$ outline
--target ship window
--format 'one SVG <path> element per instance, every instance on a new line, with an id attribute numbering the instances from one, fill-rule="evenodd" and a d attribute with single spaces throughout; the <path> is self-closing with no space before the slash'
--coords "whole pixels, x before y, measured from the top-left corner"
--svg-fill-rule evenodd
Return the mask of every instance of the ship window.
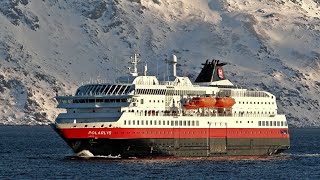
<path id="1" fill-rule="evenodd" d="M 126 120 L 124 120 L 124 125 L 126 125 Z"/>
<path id="2" fill-rule="evenodd" d="M 190 121 L 187 121 L 187 125 L 190 126 Z"/>
<path id="3" fill-rule="evenodd" d="M 178 126 L 178 121 L 175 121 L 175 126 Z"/>
<path id="4" fill-rule="evenodd" d="M 250 123 L 250 121 L 247 122 Z"/>
<path id="5" fill-rule="evenodd" d="M 192 126 L 195 126 L 195 122 L 193 120 L 192 122 Z"/>
<path id="6" fill-rule="evenodd" d="M 258 126 L 261 126 L 261 121 L 258 121 Z"/>
<path id="7" fill-rule="evenodd" d="M 87 127 L 87 125 L 84 126 Z"/>
<path id="8" fill-rule="evenodd" d="M 137 125 L 139 125 L 139 120 L 137 120 Z"/>
<path id="9" fill-rule="evenodd" d="M 171 121 L 171 126 L 174 126 L 174 121 Z"/>
<path id="10" fill-rule="evenodd" d="M 284 124 L 282 120 L 281 122 L 281 126 L 284 126 Z"/>
<path id="11" fill-rule="evenodd" d="M 276 121 L 274 121 L 273 124 L 273 126 L 276 126 Z"/>
<path id="12" fill-rule="evenodd" d="M 101 126 L 102 127 L 104 127 L 103 123 Z"/>
<path id="13" fill-rule="evenodd" d="M 170 121 L 167 121 L 167 125 L 169 126 L 170 125 Z"/>
<path id="14" fill-rule="evenodd" d="M 152 125 L 152 120 L 150 120 L 150 125 Z"/>
<path id="15" fill-rule="evenodd" d="M 277 126 L 280 126 L 280 121 L 277 121 Z"/>
<path id="16" fill-rule="evenodd" d="M 266 121 L 266 126 L 269 126 L 269 121 Z"/>
<path id="17" fill-rule="evenodd" d="M 142 98 L 140 101 L 141 104 L 144 104 L 144 100 Z"/>
<path id="18" fill-rule="evenodd" d="M 183 121 L 183 126 L 186 126 L 186 121 Z"/>
<path id="19" fill-rule="evenodd" d="M 144 121 L 142 119 L 141 121 L 141 125 L 144 125 Z"/>
<path id="20" fill-rule="evenodd" d="M 272 126 L 272 121 L 270 121 L 270 126 Z"/>
<path id="21" fill-rule="evenodd" d="M 148 120 L 146 120 L 146 125 L 148 125 Z"/>
<path id="22" fill-rule="evenodd" d="M 182 121 L 179 121 L 179 126 L 182 126 Z"/>
<path id="23" fill-rule="evenodd" d="M 131 125 L 131 121 L 129 119 L 128 124 L 129 125 Z"/>
<path id="24" fill-rule="evenodd" d="M 157 121 L 155 119 L 154 121 L 154 125 L 157 125 Z"/>
<path id="25" fill-rule="evenodd" d="M 165 120 L 163 120 L 163 125 L 165 125 Z"/>
<path id="26" fill-rule="evenodd" d="M 284 122 L 285 126 L 287 126 L 287 122 L 286 121 Z"/>
<path id="27" fill-rule="evenodd" d="M 235 122 L 238 123 L 238 121 Z"/>
<path id="28" fill-rule="evenodd" d="M 262 126 L 265 126 L 265 121 L 262 121 Z"/>
<path id="29" fill-rule="evenodd" d="M 199 121 L 196 121 L 196 126 L 199 126 Z"/>

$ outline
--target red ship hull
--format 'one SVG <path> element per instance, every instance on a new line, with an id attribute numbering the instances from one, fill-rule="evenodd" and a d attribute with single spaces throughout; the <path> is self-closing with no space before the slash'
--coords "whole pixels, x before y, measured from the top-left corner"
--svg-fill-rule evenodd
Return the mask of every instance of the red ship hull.
<path id="1" fill-rule="evenodd" d="M 156 128 L 152 129 L 146 128 L 79 128 L 57 129 L 56 130 L 74 151 L 77 153 L 83 150 L 88 150 L 95 155 L 109 155 L 125 157 L 164 157 L 168 156 L 183 157 L 196 157 L 224 155 L 228 156 L 235 155 L 241 156 L 246 155 L 268 155 L 277 154 L 289 148 L 290 143 L 289 138 L 288 129 L 281 128 L 259 129 L 222 129 L 217 128 L 208 130 L 208 128 Z"/>

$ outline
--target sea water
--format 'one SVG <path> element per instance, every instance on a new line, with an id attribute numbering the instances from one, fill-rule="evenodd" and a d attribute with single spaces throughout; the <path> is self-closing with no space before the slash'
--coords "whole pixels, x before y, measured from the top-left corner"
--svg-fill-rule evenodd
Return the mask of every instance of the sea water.
<path id="1" fill-rule="evenodd" d="M 0 179 L 320 179 L 320 129 L 290 129 L 291 137 L 291 149 L 278 156 L 256 158 L 258 157 L 250 157 L 208 158 L 146 159 L 127 159 L 125 160 L 114 157 L 98 157 L 78 158 L 58 135 L 48 126 L 0 126 Z"/>

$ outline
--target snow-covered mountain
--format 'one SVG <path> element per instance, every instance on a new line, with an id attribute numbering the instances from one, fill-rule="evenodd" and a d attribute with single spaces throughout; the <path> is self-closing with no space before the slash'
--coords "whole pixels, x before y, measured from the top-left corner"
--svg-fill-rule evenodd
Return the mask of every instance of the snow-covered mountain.
<path id="1" fill-rule="evenodd" d="M 240 86 L 270 91 L 278 98 L 279 111 L 286 114 L 291 126 L 320 126 L 320 95 L 320 0 L 197 0 L 193 1 L 181 0 L 44 0 L 1 0 L 0 5 L 0 124 L 38 124 L 51 122 L 60 110 L 56 109 L 55 94 L 72 94 L 80 83 L 98 79 L 102 81 L 112 81 L 126 72 L 130 55 L 134 53 L 140 53 L 143 62 L 148 64 L 150 74 L 158 74 L 161 80 L 166 68 L 165 62 L 173 53 L 178 56 L 178 74 L 188 76 L 193 79 L 199 73 L 202 61 L 215 58 L 232 64 L 225 67 L 229 79 Z"/>

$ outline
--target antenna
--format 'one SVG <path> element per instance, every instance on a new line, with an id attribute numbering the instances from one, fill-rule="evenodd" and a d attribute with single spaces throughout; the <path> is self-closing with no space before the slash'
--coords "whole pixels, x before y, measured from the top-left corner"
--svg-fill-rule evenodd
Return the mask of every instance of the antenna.
<path id="1" fill-rule="evenodd" d="M 156 68 L 157 66 L 156 73 L 157 78 L 159 76 L 158 72 L 159 74 L 158 70 L 159 66 L 158 68 L 158 60 L 156 66 L 157 64 Z"/>
<path id="2" fill-rule="evenodd" d="M 169 81 L 168 70 L 168 60 L 166 58 L 166 71 L 167 81 Z"/>

